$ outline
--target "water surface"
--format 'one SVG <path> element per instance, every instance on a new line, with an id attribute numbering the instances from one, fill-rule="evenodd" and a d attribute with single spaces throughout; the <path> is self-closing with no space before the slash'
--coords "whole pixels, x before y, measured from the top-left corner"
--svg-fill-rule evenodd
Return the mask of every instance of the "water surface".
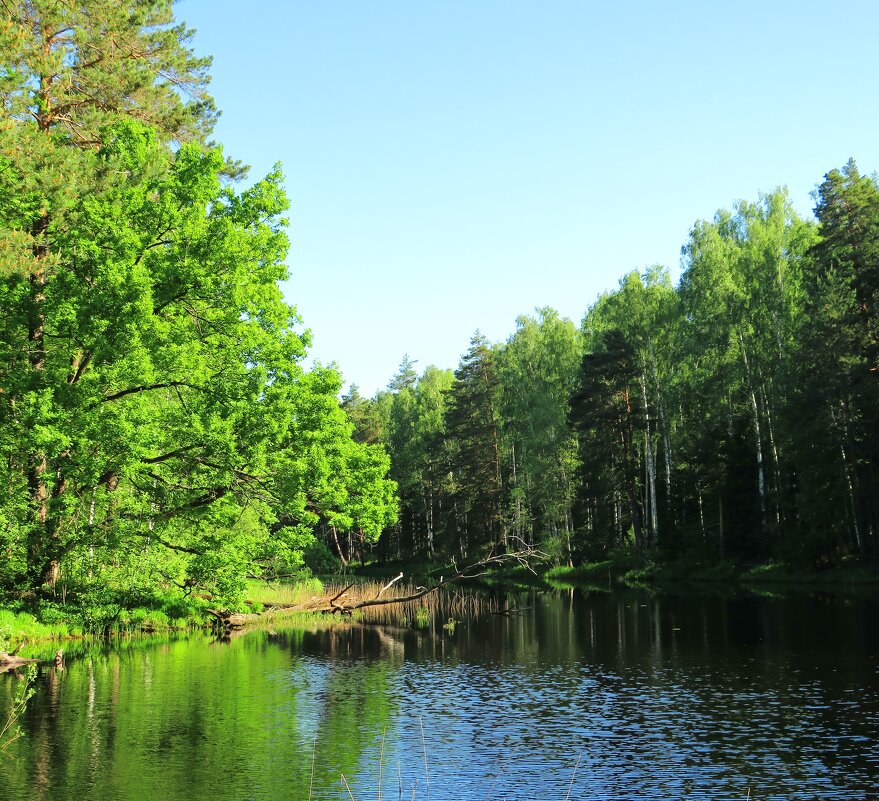
<path id="1" fill-rule="evenodd" d="M 587 799 L 843 799 L 879 799 L 879 603 L 877 599 L 664 597 L 575 591 L 510 597 L 501 603 L 524 610 L 510 616 L 490 614 L 462 619 L 450 630 L 436 621 L 427 629 L 352 624 L 252 632 L 224 644 L 204 635 L 158 643 L 128 641 L 68 658 L 65 671 L 45 668 L 23 721 L 24 735 L 0 761 L 0 781 L 8 798 L 92 800 L 308 799 L 347 799 L 342 774 L 357 801 L 377 798 L 380 761 L 383 799 L 428 798 L 438 801 L 511 799 Z M 13 679 L 1 677 L 0 708 L 7 702 Z"/>

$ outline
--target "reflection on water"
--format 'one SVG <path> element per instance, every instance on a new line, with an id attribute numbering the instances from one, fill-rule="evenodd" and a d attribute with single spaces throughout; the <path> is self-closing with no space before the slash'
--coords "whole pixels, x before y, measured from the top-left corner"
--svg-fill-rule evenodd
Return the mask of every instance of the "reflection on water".
<path id="1" fill-rule="evenodd" d="M 501 608 L 522 607 L 519 615 L 488 614 L 464 619 L 449 632 L 438 621 L 427 630 L 347 624 L 272 632 L 256 631 L 225 644 L 202 638 L 94 650 L 68 660 L 65 672 L 45 668 L 23 723 L 26 734 L 0 762 L 0 779 L 8 797 L 22 799 L 291 799 L 333 799 L 339 798 L 343 773 L 357 799 L 376 798 L 381 753 L 384 798 L 427 798 L 427 780 L 433 801 L 484 799 L 564 799 L 573 778 L 572 799 L 746 799 L 879 799 L 879 603 L 875 600 L 650 597 L 571 592 L 503 598 Z M 0 711 L 13 692 L 13 678 L 1 677 Z"/>

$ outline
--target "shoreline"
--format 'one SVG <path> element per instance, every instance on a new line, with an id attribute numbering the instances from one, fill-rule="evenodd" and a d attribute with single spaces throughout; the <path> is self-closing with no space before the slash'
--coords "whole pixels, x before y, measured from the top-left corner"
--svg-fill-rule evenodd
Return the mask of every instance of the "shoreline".
<path id="1" fill-rule="evenodd" d="M 535 574 L 520 570 L 493 573 L 471 586 L 497 589 L 550 591 L 562 589 L 639 590 L 670 593 L 727 591 L 730 595 L 754 593 L 764 594 L 776 589 L 778 595 L 817 591 L 841 595 L 879 592 L 879 571 L 863 566 L 843 566 L 810 573 L 778 562 L 746 566 L 723 563 L 711 565 L 692 563 L 633 565 L 629 560 L 609 559 L 572 568 L 553 567 Z M 67 642 L 108 641 L 133 637 L 164 637 L 202 632 L 213 632 L 222 638 L 236 635 L 276 621 L 299 619 L 303 622 L 337 622 L 339 617 L 328 612 L 326 602 L 334 590 L 329 589 L 319 597 L 314 595 L 306 601 L 292 603 L 279 599 L 248 600 L 245 605 L 248 611 L 233 612 L 204 609 L 171 621 L 163 615 L 155 615 L 136 622 L 129 617 L 132 610 L 123 610 L 118 618 L 124 622 L 99 630 L 89 631 L 76 613 L 64 614 L 57 608 L 52 609 L 49 621 L 40 619 L 39 613 L 17 610 L 0 604 L 0 639 L 13 646 L 25 641 L 24 653 L 39 655 L 49 645 Z M 355 569 L 349 577 L 364 581 L 399 570 L 399 564 L 364 567 L 364 574 Z M 413 567 L 413 576 L 425 576 L 436 568 L 422 564 Z"/>

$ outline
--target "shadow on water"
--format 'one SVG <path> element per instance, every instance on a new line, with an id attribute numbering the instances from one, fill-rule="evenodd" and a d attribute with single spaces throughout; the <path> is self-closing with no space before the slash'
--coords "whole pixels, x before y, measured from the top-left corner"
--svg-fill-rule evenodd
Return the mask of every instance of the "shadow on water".
<path id="1" fill-rule="evenodd" d="M 222 644 L 204 636 L 91 648 L 68 658 L 66 671 L 43 670 L 22 724 L 26 734 L 0 763 L 0 779 L 10 796 L 23 799 L 306 799 L 313 780 L 313 799 L 339 799 L 341 773 L 358 799 L 376 795 L 380 753 L 385 797 L 426 797 L 423 746 L 429 761 L 430 798 L 436 800 L 565 798 L 578 759 L 571 799 L 708 798 L 753 799 L 871 798 L 879 778 L 879 603 L 876 598 L 653 595 L 635 590 L 616 592 L 571 590 L 551 593 L 494 591 L 479 607 L 464 610 L 450 627 L 446 611 L 409 625 L 340 623 L 259 630 Z M 0 708 L 13 690 L 11 681 L 1 681 Z"/>

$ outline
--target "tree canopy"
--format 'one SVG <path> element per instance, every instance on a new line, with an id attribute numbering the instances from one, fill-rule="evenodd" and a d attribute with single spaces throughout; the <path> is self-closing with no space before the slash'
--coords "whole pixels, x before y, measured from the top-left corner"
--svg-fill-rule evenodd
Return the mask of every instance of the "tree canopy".
<path id="1" fill-rule="evenodd" d="M 822 567 L 853 559 L 875 559 L 879 548 L 877 513 L 879 452 L 879 391 L 876 244 L 879 227 L 879 184 L 850 163 L 827 174 L 817 191 L 816 222 L 796 216 L 784 189 L 772 192 L 695 223 L 682 249 L 683 271 L 677 287 L 661 265 L 630 273 L 588 309 L 579 329 L 549 308 L 519 319 L 509 340 L 494 345 L 476 336 L 438 403 L 444 410 L 428 437 L 411 437 L 418 418 L 413 400 L 429 373 L 414 384 L 409 357 L 387 393 L 357 403 L 358 421 L 391 420 L 369 428 L 370 441 L 385 442 L 400 483 L 413 488 L 410 502 L 404 492 L 402 526 L 383 535 L 396 554 L 454 553 L 500 546 L 510 535 L 538 545 L 562 564 L 602 558 L 619 551 L 646 557 L 703 561 L 783 559 Z M 414 465 L 442 465 L 428 487 Z M 422 494 L 431 498 L 432 515 L 423 515 Z"/>
<path id="2" fill-rule="evenodd" d="M 62 580 L 71 588 L 200 588 L 233 605 L 240 596 L 245 576 L 301 566 L 303 551 L 330 527 L 371 540 L 396 518 L 396 503 L 382 446 L 358 444 L 338 398 L 342 380 L 332 368 L 303 369 L 309 335 L 278 285 L 287 277 L 286 199 L 280 168 L 243 189 L 220 147 L 205 142 L 215 114 L 206 89 L 208 60 L 191 54 L 186 27 L 174 24 L 169 2 L 93 3 L 82 6 L 44 2 L 10 2 L 0 36 L 0 109 L 0 304 L 7 312 L 0 321 L 0 451 L 6 479 L 0 486 L 0 545 L 6 553 L 0 577 L 6 587 L 33 594 Z"/>

